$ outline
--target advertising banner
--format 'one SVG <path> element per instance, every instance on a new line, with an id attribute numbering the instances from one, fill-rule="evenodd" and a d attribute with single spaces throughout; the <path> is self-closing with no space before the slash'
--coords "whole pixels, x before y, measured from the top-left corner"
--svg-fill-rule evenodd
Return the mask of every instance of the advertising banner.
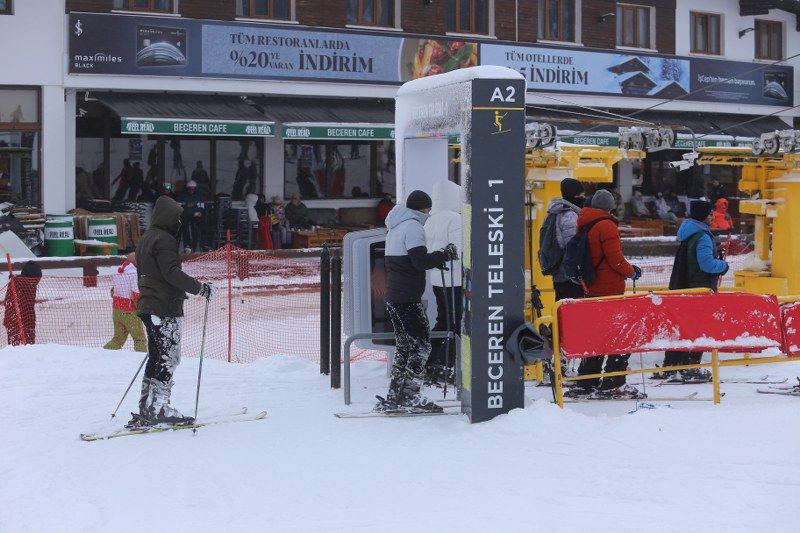
<path id="1" fill-rule="evenodd" d="M 669 99 L 681 97 L 691 101 L 719 102 L 779 106 L 793 106 L 793 68 L 784 66 L 765 67 L 751 63 L 701 58 L 687 58 L 674 56 L 640 55 L 612 52 L 548 48 L 535 46 L 492 44 L 481 44 L 481 64 L 501 65 L 517 70 L 525 76 L 528 91 L 547 91 Z"/>
<path id="2" fill-rule="evenodd" d="M 72 13 L 69 17 L 69 73 L 74 74 L 104 74 L 346 82 L 398 85 L 410 80 L 481 64 L 505 66 L 523 73 L 528 91 L 569 93 L 668 99 L 679 97 L 692 101 L 780 106 L 793 106 L 793 68 L 713 59 L 528 45 L 476 42 L 427 36 L 313 29 L 252 23 L 106 14 Z"/>
<path id="3" fill-rule="evenodd" d="M 69 20 L 69 73 L 79 73 L 255 79 L 274 79 L 396 84 L 422 77 L 478 65 L 478 44 L 461 40 L 339 31 L 321 31 L 261 24 L 206 21 L 183 19 L 79 13 L 72 13 Z"/>

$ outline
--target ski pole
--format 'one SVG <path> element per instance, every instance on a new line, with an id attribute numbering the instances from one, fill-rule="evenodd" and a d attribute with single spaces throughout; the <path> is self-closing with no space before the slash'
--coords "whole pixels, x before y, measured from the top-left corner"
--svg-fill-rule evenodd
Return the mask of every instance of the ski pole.
<path id="1" fill-rule="evenodd" d="M 646 398 L 646 380 L 644 374 L 642 374 L 642 384 L 643 392 Z M 640 368 L 644 368 L 643 360 L 643 356 L 642 352 L 639 352 L 640 366 Z M 633 289 L 633 294 L 636 294 L 636 279 L 632 279 Z M 637 401 L 637 407 L 638 405 L 638 399 Z"/>
<path id="2" fill-rule="evenodd" d="M 449 359 L 450 341 L 451 329 L 449 304 L 447 294 L 447 286 L 446 284 L 444 270 L 440 270 L 442 282 L 442 286 L 445 302 L 445 316 L 447 331 L 447 336 L 445 342 L 444 373 L 443 397 L 446 398 L 448 381 L 447 376 L 447 371 Z"/>
<path id="3" fill-rule="evenodd" d="M 138 368 L 136 373 L 132 379 L 122 397 L 111 416 L 112 419 L 114 419 L 116 415 L 118 410 L 123 402 L 142 369 L 146 362 L 149 355 L 146 353 L 139 367 Z"/>
<path id="4" fill-rule="evenodd" d="M 201 382 L 202 366 L 204 354 L 204 349 L 206 333 L 206 329 L 209 309 L 210 301 L 210 297 L 207 297 L 205 307 L 203 323 L 203 327 L 201 341 L 200 357 L 196 393 L 196 400 L 194 418 L 195 424 L 197 420 L 199 402 L 200 384 Z M 193 429 L 193 434 L 196 434 L 196 426 Z"/>
<path id="5" fill-rule="evenodd" d="M 455 334 L 461 331 L 456 332 L 457 315 L 456 310 L 456 294 L 454 282 L 454 261 L 452 258 L 450 261 L 450 273 L 451 283 L 450 288 L 451 294 L 452 318 L 452 322 L 453 342 L 455 342 Z M 455 382 L 455 366 L 460 363 L 455 359 L 454 364 L 453 374 Z M 457 392 L 458 386 L 456 383 L 455 387 Z M 449 358 L 449 351 L 448 356 Z"/>

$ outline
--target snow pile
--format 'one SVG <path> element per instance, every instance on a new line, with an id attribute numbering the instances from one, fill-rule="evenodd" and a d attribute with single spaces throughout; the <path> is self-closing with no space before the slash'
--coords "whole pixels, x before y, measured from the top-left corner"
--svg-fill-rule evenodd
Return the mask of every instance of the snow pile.
<path id="1" fill-rule="evenodd" d="M 726 395 L 720 407 L 706 402 L 652 402 L 657 409 L 636 411 L 634 402 L 570 404 L 562 411 L 550 403 L 548 388 L 528 388 L 527 407 L 481 425 L 470 425 L 463 416 L 402 419 L 335 419 L 331 413 L 344 410 L 341 391 L 334 391 L 313 362 L 276 356 L 245 365 L 205 361 L 200 402 L 201 416 L 232 411 L 241 406 L 270 410 L 267 420 L 185 431 L 138 436 L 89 443 L 78 440 L 78 433 L 110 426 L 107 419 L 141 360 L 141 354 L 45 345 L 0 350 L 0 421 L 0 530 L 12 532 L 110 531 L 137 532 L 147 529 L 198 533 L 224 531 L 508 531 L 725 531 L 796 532 L 800 428 L 799 398 L 755 394 L 755 385 L 722 384 Z M 385 365 L 366 361 L 353 366 L 353 411 L 366 411 L 386 386 Z M 193 407 L 198 359 L 190 357 L 178 367 L 172 403 L 188 412 Z M 710 397 L 710 386 L 647 388 L 651 396 L 698 393 Z M 763 367 L 725 369 L 724 376 L 763 376 Z M 769 370 L 792 378 L 800 372 L 800 363 L 769 366 Z M 120 411 L 126 413 L 135 407 L 134 390 Z M 647 366 L 660 361 L 661 355 L 644 358 Z"/>
<path id="2" fill-rule="evenodd" d="M 744 334 L 732 339 L 717 339 L 705 336 L 702 336 L 695 339 L 678 339 L 672 336 L 663 337 L 659 335 L 642 345 L 642 349 L 654 351 L 657 350 L 680 350 L 691 351 L 697 349 L 710 349 L 717 348 L 738 349 L 764 349 L 768 348 L 779 347 L 778 341 L 761 336 L 753 336 L 748 334 Z"/>

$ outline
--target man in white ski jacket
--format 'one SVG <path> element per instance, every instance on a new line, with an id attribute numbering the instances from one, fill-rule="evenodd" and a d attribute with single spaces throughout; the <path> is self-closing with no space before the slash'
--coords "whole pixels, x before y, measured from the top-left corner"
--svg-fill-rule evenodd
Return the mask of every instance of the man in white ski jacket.
<path id="1" fill-rule="evenodd" d="M 434 184 L 432 194 L 432 207 L 430 215 L 425 224 L 426 243 L 429 250 L 437 250 L 445 248 L 449 243 L 453 243 L 460 257 L 462 242 L 462 220 L 461 213 L 463 201 L 463 190 L 461 186 L 447 179 Z M 456 260 L 446 265 L 449 270 L 433 270 L 431 279 L 437 306 L 437 317 L 433 331 L 448 331 L 447 318 L 449 314 L 455 332 L 460 334 L 462 313 L 462 272 L 460 260 Z M 455 347 L 451 342 L 449 352 L 443 351 L 444 340 L 435 338 L 432 342 L 432 352 L 427 364 L 428 375 L 437 379 L 442 373 L 445 379 L 452 378 L 452 369 L 455 363 Z M 442 280 L 442 273 L 444 273 L 444 286 Z"/>

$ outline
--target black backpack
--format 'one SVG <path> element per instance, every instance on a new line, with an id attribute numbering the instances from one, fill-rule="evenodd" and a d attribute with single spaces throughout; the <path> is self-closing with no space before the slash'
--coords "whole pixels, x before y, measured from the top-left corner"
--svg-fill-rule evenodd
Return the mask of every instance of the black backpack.
<path id="1" fill-rule="evenodd" d="M 567 244 L 564 251 L 563 263 L 566 276 L 574 282 L 582 285 L 585 287 L 592 284 L 595 280 L 597 267 L 605 260 L 604 256 L 597 265 L 592 263 L 590 251 L 588 234 L 592 227 L 597 223 L 603 220 L 610 220 L 610 218 L 602 218 L 592 222 L 581 229 Z"/>
<path id="2" fill-rule="evenodd" d="M 558 270 L 562 262 L 564 255 L 564 251 L 559 245 L 557 238 L 557 232 L 558 214 L 554 213 L 549 213 L 545 219 L 539 233 L 539 248 L 538 255 L 541 271 L 543 275 L 554 275 Z"/>

